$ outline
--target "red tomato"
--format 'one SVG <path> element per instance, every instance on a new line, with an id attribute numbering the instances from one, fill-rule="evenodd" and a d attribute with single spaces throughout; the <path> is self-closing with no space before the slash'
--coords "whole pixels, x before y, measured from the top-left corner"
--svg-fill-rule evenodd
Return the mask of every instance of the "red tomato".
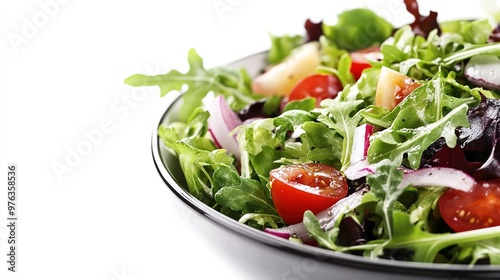
<path id="1" fill-rule="evenodd" d="M 370 68 L 371 66 L 368 61 L 377 61 L 382 59 L 382 52 L 381 54 L 380 49 L 377 45 L 376 47 L 372 47 L 360 50 L 350 53 L 351 58 L 352 62 L 350 71 L 354 76 L 356 80 L 360 78 L 362 71 L 367 68 Z"/>
<path id="2" fill-rule="evenodd" d="M 302 222 L 304 212 L 309 209 L 315 214 L 324 210 L 346 196 L 348 191 L 348 186 L 345 177 L 333 167 L 323 164 L 298 164 L 285 166 L 272 170 L 270 173 L 271 195 L 278 213 L 288 225 Z"/>
<path id="3" fill-rule="evenodd" d="M 496 180 L 482 181 L 477 182 L 470 192 L 466 192 L 453 189 L 448 190 L 439 198 L 439 207 L 441 215 L 450 228 L 457 232 L 472 230 L 500 225 L 500 179 L 494 179 Z"/>
<path id="4" fill-rule="evenodd" d="M 320 102 L 325 99 L 330 98 L 334 98 L 337 96 L 338 92 L 342 90 L 342 86 L 341 83 L 337 77 L 333 75 L 329 75 L 313 74 L 301 80 L 297 84 L 292 90 L 288 97 L 288 101 L 299 100 L 310 97 L 316 98 L 316 106 L 319 107 Z"/>

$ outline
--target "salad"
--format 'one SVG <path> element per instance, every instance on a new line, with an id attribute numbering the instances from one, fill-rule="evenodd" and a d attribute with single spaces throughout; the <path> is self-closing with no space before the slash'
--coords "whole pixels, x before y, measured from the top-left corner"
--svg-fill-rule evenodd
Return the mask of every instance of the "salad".
<path id="1" fill-rule="evenodd" d="M 199 200 L 221 213 L 249 226 L 291 241 L 370 258 L 382 258 L 406 261 L 463 264 L 500 264 L 500 42 L 500 28 L 487 19 L 438 22 L 438 13 L 431 11 L 427 16 L 421 15 L 416 0 L 404 0 L 408 12 L 414 16 L 414 23 L 396 27 L 370 10 L 361 8 L 341 12 L 335 25 L 306 20 L 304 35 L 271 36 L 271 48 L 267 54 L 268 66 L 254 78 L 244 69 L 233 70 L 226 67 L 204 68 L 202 59 L 193 48 L 188 53 L 189 71 L 185 73 L 173 70 L 165 74 L 152 76 L 136 74 L 124 80 L 130 86 L 159 86 L 162 97 L 172 91 L 184 91 L 178 121 L 159 126 L 158 133 L 167 148 L 177 156 L 186 180 L 186 190 Z"/>

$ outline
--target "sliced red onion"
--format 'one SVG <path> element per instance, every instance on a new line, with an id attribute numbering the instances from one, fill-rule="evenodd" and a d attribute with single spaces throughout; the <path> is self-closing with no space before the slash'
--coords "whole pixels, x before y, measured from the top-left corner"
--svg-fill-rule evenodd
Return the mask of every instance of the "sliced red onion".
<path id="1" fill-rule="evenodd" d="M 351 164 L 354 164 L 360 161 L 365 160 L 367 155 L 368 149 L 370 145 L 370 138 L 374 131 L 374 126 L 369 124 L 364 124 L 354 129 L 353 139 L 353 143 L 351 155 Z"/>
<path id="2" fill-rule="evenodd" d="M 309 236 L 309 233 L 302 223 L 298 223 L 300 224 L 297 224 L 286 227 L 276 229 L 272 228 L 265 228 L 264 231 L 271 234 L 281 238 L 288 239 L 293 236 L 299 237 L 302 241 L 306 242 L 314 240 Z"/>
<path id="3" fill-rule="evenodd" d="M 368 153 L 368 149 L 370 145 L 370 138 L 374 131 L 374 126 L 369 124 L 364 124 L 355 128 L 353 138 L 353 144 L 351 152 L 350 166 L 344 171 L 344 175 L 350 180 L 355 180 L 366 176 L 369 174 L 374 173 L 374 167 L 368 163 L 366 158 Z"/>
<path id="4" fill-rule="evenodd" d="M 366 177 L 367 175 L 375 173 L 375 167 L 374 165 L 370 165 L 366 159 L 365 159 L 350 165 L 344 172 L 344 175 L 347 179 L 352 180 L 356 180 L 363 177 Z"/>
<path id="5" fill-rule="evenodd" d="M 469 191 L 475 183 L 475 180 L 471 176 L 460 170 L 444 167 L 435 167 L 412 170 L 402 167 L 399 169 L 404 171 L 403 179 L 397 188 L 403 188 L 411 184 L 411 185 L 416 187 L 423 186 L 430 186 L 447 187 L 464 191 Z M 369 164 L 367 160 L 363 160 L 352 165 L 343 172 L 347 179 L 351 180 L 355 180 L 375 173 L 376 165 L 374 164 Z"/>
<path id="6" fill-rule="evenodd" d="M 416 187 L 421 186 L 432 186 L 447 187 L 467 192 L 471 190 L 473 186 L 476 182 L 472 177 L 460 170 L 455 169 L 451 168 L 439 167 L 434 167 L 430 168 L 425 168 L 405 173 L 401 182 L 397 188 L 404 188 L 411 184 L 411 185 Z"/>
<path id="7" fill-rule="evenodd" d="M 321 225 L 322 229 L 326 231 L 333 227 L 335 223 L 343 214 L 353 210 L 361 204 L 363 194 L 367 191 L 367 188 L 364 188 L 340 200 L 332 206 L 315 215 Z M 295 236 L 299 238 L 304 242 L 308 242 L 314 240 L 309 234 L 303 223 L 300 223 L 277 229 L 267 228 L 264 231 L 279 237 L 288 239 L 292 236 Z"/>
<path id="8" fill-rule="evenodd" d="M 265 119 L 262 117 L 253 117 L 255 118 L 250 118 L 245 120 L 245 121 L 241 124 L 246 125 L 250 124 L 255 121 Z"/>
<path id="9" fill-rule="evenodd" d="M 500 58 L 495 55 L 478 55 L 471 58 L 467 64 L 465 68 L 464 74 L 467 79 L 471 82 L 477 86 L 482 87 L 486 89 L 491 89 L 500 90 Z"/>
<path id="10" fill-rule="evenodd" d="M 238 158 L 240 157 L 240 152 L 237 140 L 236 139 L 236 134 L 231 135 L 234 129 L 235 129 L 243 123 L 235 112 L 231 109 L 222 95 L 218 95 L 212 99 L 207 108 L 210 115 L 208 119 L 208 129 L 217 147 L 225 149 L 231 154 Z"/>

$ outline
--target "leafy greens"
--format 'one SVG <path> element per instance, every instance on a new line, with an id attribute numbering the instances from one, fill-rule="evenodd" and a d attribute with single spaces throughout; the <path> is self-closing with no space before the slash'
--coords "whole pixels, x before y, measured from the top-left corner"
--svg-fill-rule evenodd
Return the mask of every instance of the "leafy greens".
<path id="1" fill-rule="evenodd" d="M 435 11 L 426 16 L 420 14 L 415 0 L 404 0 L 408 11 L 415 18 L 414 22 L 396 29 L 384 19 L 368 9 L 354 9 L 341 13 L 335 25 L 306 21 L 306 35 L 270 36 L 271 46 L 267 59 L 270 65 L 281 63 L 296 48 L 307 41 L 319 41 L 321 62 L 318 73 L 337 76 L 344 89 L 335 98 L 323 100 L 318 109 L 314 98 L 288 102 L 276 96 L 260 96 L 252 92 L 251 79 L 244 69 L 236 70 L 220 67 L 206 69 L 200 56 L 192 48 L 188 54 L 189 69 L 185 74 L 173 69 L 165 74 L 151 76 L 140 74 L 129 76 L 124 82 L 132 86 L 159 86 L 161 97 L 172 91 L 184 91 L 178 121 L 160 126 L 157 133 L 167 148 L 178 157 L 180 167 L 185 176 L 187 192 L 218 211 L 242 223 L 260 229 L 286 226 L 276 210 L 270 195 L 269 172 L 282 165 L 298 163 L 324 163 L 342 171 L 352 167 L 351 158 L 354 130 L 362 124 L 372 124 L 377 132 L 371 136 L 366 160 L 373 171 L 361 180 L 350 182 L 352 193 L 358 184 L 369 190 L 350 209 L 343 212 L 330 228 L 325 228 L 312 212 L 305 211 L 303 225 L 320 246 L 336 251 L 357 254 L 370 258 L 389 258 L 422 262 L 477 263 L 486 259 L 491 264 L 500 264 L 500 239 L 498 226 L 453 234 L 443 221 L 436 204 L 444 189 L 431 186 L 417 188 L 411 185 L 399 187 L 405 170 L 436 166 L 443 166 L 461 169 L 477 178 L 500 178 L 500 92 L 478 87 L 465 79 L 463 69 L 471 57 L 487 54 L 500 56 L 500 45 L 491 42 L 500 32 L 486 20 L 456 21 L 439 24 Z M 208 121 L 210 114 L 202 101 L 208 93 L 223 95 L 233 111 L 245 117 L 245 123 L 235 129 L 241 153 L 239 160 L 227 153 L 224 147 L 218 147 L 209 132 Z M 417 80 L 421 85 L 391 110 L 375 105 L 375 96 L 382 67 L 387 67 Z M 353 63 L 349 52 L 378 45 L 384 59 L 370 62 L 371 67 L 364 70 L 356 82 L 350 70 Z M 349 236 L 353 231 L 364 237 L 351 244 L 343 240 L 343 236 Z M 367 32 L 367 22 L 371 24 L 374 32 Z"/>

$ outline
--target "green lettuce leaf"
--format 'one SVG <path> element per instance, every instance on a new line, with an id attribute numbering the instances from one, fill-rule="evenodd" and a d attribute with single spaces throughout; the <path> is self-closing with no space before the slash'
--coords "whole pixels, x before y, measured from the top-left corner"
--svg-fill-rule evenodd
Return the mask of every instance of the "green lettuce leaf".
<path id="1" fill-rule="evenodd" d="M 342 13 L 338 15 L 338 22 L 334 25 L 323 25 L 323 31 L 326 37 L 333 42 L 340 48 L 349 51 L 353 51 L 369 47 L 374 45 L 378 45 L 388 38 L 392 34 L 393 26 L 387 21 L 372 11 L 367 9 L 358 8 L 342 12 Z"/>
<path id="2" fill-rule="evenodd" d="M 288 35 L 280 36 L 276 36 L 270 33 L 269 35 L 271 42 L 271 47 L 268 54 L 268 62 L 271 64 L 275 64 L 280 62 L 284 60 L 292 51 L 294 49 L 304 43 L 304 37 L 301 35 L 294 35 L 292 36 Z"/>
<path id="3" fill-rule="evenodd" d="M 221 149 L 216 149 L 212 141 L 206 137 L 207 131 L 207 126 L 208 112 L 198 107 L 193 113 L 187 123 L 173 123 L 169 125 L 161 125 L 158 129 L 158 134 L 165 146 L 178 155 L 180 166 L 186 179 L 188 189 L 191 194 L 208 205 L 214 205 L 212 189 L 212 175 L 213 171 L 221 166 L 226 166 L 234 168 L 233 163 L 234 159 Z"/>
<path id="4" fill-rule="evenodd" d="M 492 32 L 494 28 L 490 23 L 488 19 L 483 19 L 485 20 L 465 21 L 461 22 L 460 32 L 464 39 L 464 41 L 473 44 L 484 44 L 488 42 L 489 37 Z"/>
<path id="5" fill-rule="evenodd" d="M 275 118 L 271 118 L 255 121 L 247 125 L 241 126 L 237 137 L 241 152 L 241 173 L 243 177 L 252 178 L 258 178 L 264 185 L 269 181 L 269 172 L 273 169 L 278 167 L 283 163 L 297 161 L 307 161 L 307 148 L 295 140 L 300 138 L 303 131 L 301 127 L 303 124 L 314 120 L 312 114 L 299 108 L 309 108 L 310 102 L 304 101 L 302 102 L 297 102 L 290 106 L 297 108 L 285 111 L 279 116 Z"/>

